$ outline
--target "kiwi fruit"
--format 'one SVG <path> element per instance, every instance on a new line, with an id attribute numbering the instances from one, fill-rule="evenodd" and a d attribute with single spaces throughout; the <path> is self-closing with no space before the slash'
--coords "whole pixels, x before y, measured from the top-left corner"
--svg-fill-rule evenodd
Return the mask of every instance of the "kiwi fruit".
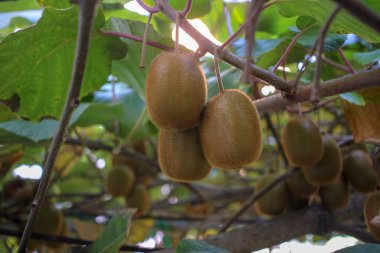
<path id="1" fill-rule="evenodd" d="M 255 161 L 259 156 L 261 152 L 261 131 L 259 114 L 255 106 L 247 95 L 239 90 L 236 89 L 225 90 L 213 97 L 205 107 L 200 123 L 200 138 L 202 147 L 206 158 L 210 164 L 218 168 L 227 169 L 238 169 Z"/>
<path id="2" fill-rule="evenodd" d="M 360 150 L 354 150 L 347 155 L 344 159 L 343 164 L 343 172 L 345 176 L 351 185 L 361 193 L 368 193 L 374 191 L 379 183 L 379 179 L 377 174 L 373 168 L 372 164 L 372 160 L 370 156 L 367 152 Z"/>
<path id="3" fill-rule="evenodd" d="M 162 52 L 153 59 L 148 71 L 146 81 L 146 96 L 147 110 L 153 122 L 158 126 L 162 128 L 177 130 L 185 130 L 195 127 L 201 116 L 202 110 L 207 98 L 207 83 L 204 72 L 197 62 L 197 58 L 189 54 L 174 52 Z"/>
<path id="4" fill-rule="evenodd" d="M 140 164 L 134 160 L 127 156 L 122 154 L 114 154 L 112 158 L 112 165 L 115 166 L 119 165 L 123 166 L 127 166 L 131 168 L 136 168 L 140 166 Z M 141 140 L 142 141 L 137 141 L 132 143 L 131 146 L 133 149 L 135 151 L 141 154 L 145 154 L 146 153 L 146 149 L 145 142 Z"/>
<path id="5" fill-rule="evenodd" d="M 380 191 L 375 191 L 369 195 L 365 203 L 364 208 L 364 217 L 368 228 L 370 233 L 376 240 L 380 241 L 380 228 L 374 225 L 370 222 L 373 218 L 379 215 L 380 211 Z"/>
<path id="6" fill-rule="evenodd" d="M 310 184 L 306 179 L 304 173 L 301 169 L 298 169 L 294 174 L 287 178 L 286 183 L 291 192 L 295 195 L 302 198 L 308 198 L 312 195 L 318 192 L 318 186 Z"/>
<path id="7" fill-rule="evenodd" d="M 209 174 L 211 167 L 204 156 L 202 150 L 199 139 L 198 127 L 184 131 L 174 131 L 163 129 L 160 130 L 158 145 L 158 156 L 160 167 L 164 174 L 175 181 L 179 181 L 188 182 L 201 180 Z"/>
<path id="8" fill-rule="evenodd" d="M 120 166 L 120 165 L 115 167 L 110 170 L 107 176 L 106 182 L 106 186 L 107 192 L 113 196 L 114 197 L 123 196 L 129 193 L 133 185 L 135 180 L 135 176 L 132 170 L 129 168 L 125 166 Z"/>
<path id="9" fill-rule="evenodd" d="M 328 210 L 333 211 L 344 209 L 348 205 L 350 198 L 349 186 L 347 181 L 341 176 L 338 179 L 335 183 L 327 185 L 321 186 L 320 189 L 319 193 L 321 198 L 322 203 Z"/>
<path id="10" fill-rule="evenodd" d="M 254 207 L 257 214 L 272 217 L 281 215 L 285 213 L 288 207 L 289 199 L 289 193 L 285 181 L 279 183 L 262 196 L 256 201 Z M 257 193 L 266 187 L 276 179 L 278 175 L 273 173 L 267 174 L 263 176 L 258 180 L 256 184 L 255 191 Z"/>
<path id="11" fill-rule="evenodd" d="M 39 212 L 38 210 L 37 216 L 35 220 L 33 232 L 35 233 L 54 236 L 59 236 L 65 225 L 65 219 L 63 213 L 59 210 L 55 208 L 49 201 L 44 201 L 41 205 Z M 37 240 L 33 240 L 28 243 L 28 248 L 30 251 L 34 250 L 38 248 L 42 245 L 41 241 Z M 22 225 L 25 226 L 25 224 Z"/>
<path id="12" fill-rule="evenodd" d="M 281 141 L 284 149 L 285 154 L 288 160 L 293 166 L 300 167 L 310 167 L 315 165 L 321 160 L 323 153 L 322 135 L 321 134 L 318 127 L 312 120 L 305 116 L 299 116 L 295 117 L 288 122 L 283 129 L 282 133 L 282 137 Z"/>
<path id="13" fill-rule="evenodd" d="M 307 168 L 303 168 L 303 171 L 307 180 L 312 184 L 317 185 L 322 185 L 331 184 L 337 181 L 342 171 L 342 157 L 341 152 L 335 140 L 329 135 L 324 135 L 322 141 L 323 139 L 323 150 L 324 150 L 322 158 L 319 163 L 314 166 Z"/>
<path id="14" fill-rule="evenodd" d="M 146 214 L 149 210 L 151 205 L 149 192 L 146 186 L 140 183 L 137 183 L 133 188 L 129 195 L 126 196 L 125 199 L 127 207 L 133 208 L 137 208 L 135 215 L 139 216 L 142 215 Z"/>

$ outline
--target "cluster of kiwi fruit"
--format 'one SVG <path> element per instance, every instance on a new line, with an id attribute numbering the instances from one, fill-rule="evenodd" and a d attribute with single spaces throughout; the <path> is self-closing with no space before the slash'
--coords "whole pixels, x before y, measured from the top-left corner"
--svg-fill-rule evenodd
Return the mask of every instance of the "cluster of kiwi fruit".
<path id="1" fill-rule="evenodd" d="M 137 163 L 133 160 L 121 154 L 115 154 L 112 159 L 112 167 L 107 176 L 106 181 L 106 189 L 108 193 L 114 197 L 123 197 L 125 201 L 126 206 L 130 208 L 137 208 L 136 214 L 137 216 L 146 214 L 149 210 L 151 205 L 149 192 L 147 185 L 151 178 L 145 173 L 145 168 Z M 146 149 L 144 141 L 134 143 L 132 146 L 135 150 L 141 153 L 145 153 Z"/>
<path id="2" fill-rule="evenodd" d="M 287 211 L 306 206 L 313 200 L 320 202 L 330 211 L 334 211 L 342 209 L 348 205 L 350 198 L 350 192 L 349 185 L 351 185 L 360 193 L 367 194 L 372 192 L 367 201 L 364 210 L 364 215 L 369 229 L 371 233 L 376 239 L 380 240 L 380 229 L 369 222 L 380 213 L 380 192 L 375 191 L 379 183 L 379 178 L 372 165 L 371 157 L 365 149 L 351 148 L 346 151 L 340 149 L 333 137 L 327 134 L 322 135 L 319 130 L 318 126 L 309 118 L 305 116 L 298 116 L 290 120 L 283 129 L 281 142 L 284 148 L 286 157 L 291 165 L 299 168 L 296 172 L 284 181 L 279 183 L 260 198 L 255 204 L 256 213 L 271 217 L 281 215 Z M 267 186 L 277 178 L 276 173 L 271 173 L 259 178 L 256 186 L 257 192 Z"/>
<path id="3" fill-rule="evenodd" d="M 207 82 L 203 71 L 194 55 L 176 51 L 177 52 L 163 52 L 154 58 L 147 73 L 146 88 L 146 96 L 147 110 L 151 119 L 160 129 L 158 144 L 158 153 L 159 163 L 163 173 L 173 180 L 185 182 L 203 180 L 209 173 L 212 166 L 222 169 L 236 169 L 253 162 L 257 159 L 261 151 L 261 131 L 258 111 L 248 96 L 244 93 L 235 89 L 221 91 L 206 104 L 207 96 Z"/>

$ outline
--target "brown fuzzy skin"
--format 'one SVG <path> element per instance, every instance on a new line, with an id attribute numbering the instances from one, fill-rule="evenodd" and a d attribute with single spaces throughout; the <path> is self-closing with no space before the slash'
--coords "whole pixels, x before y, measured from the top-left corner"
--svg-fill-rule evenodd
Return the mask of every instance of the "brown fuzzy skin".
<path id="1" fill-rule="evenodd" d="M 288 187 L 294 195 L 295 195 L 302 198 L 309 198 L 309 197 L 317 192 L 319 188 L 318 186 L 310 184 L 306 179 L 304 174 L 302 170 L 298 169 L 293 175 L 288 178 L 287 177 L 286 183 Z"/>
<path id="2" fill-rule="evenodd" d="M 146 98 L 147 110 L 153 122 L 158 126 L 162 128 L 177 130 L 185 130 L 195 127 L 201 116 L 202 110 L 207 98 L 207 83 L 205 75 L 196 58 L 189 54 L 172 52 L 163 52 L 155 57 L 150 66 L 147 74 L 146 85 Z"/>
<path id="3" fill-rule="evenodd" d="M 113 196 L 114 197 L 123 196 L 129 193 L 132 188 L 133 185 L 135 180 L 135 176 L 132 170 L 125 166 L 118 166 L 111 169 L 108 174 L 106 182 L 106 186 L 107 192 Z"/>
<path id="4" fill-rule="evenodd" d="M 210 164 L 218 168 L 229 169 L 238 169 L 255 161 L 259 156 L 261 152 L 261 131 L 259 114 L 255 106 L 247 95 L 239 90 L 233 89 L 226 90 L 213 97 L 205 107 L 200 124 L 200 136 L 202 148 L 205 155 Z"/>
<path id="5" fill-rule="evenodd" d="M 288 207 L 289 199 L 289 192 L 287 188 L 286 183 L 283 181 L 275 186 L 260 198 L 256 202 L 254 206 L 256 213 L 267 216 L 272 217 L 281 215 L 285 213 Z M 277 178 L 278 174 L 267 174 L 260 178 L 256 183 L 255 192 L 258 192 L 264 188 Z"/>
<path id="6" fill-rule="evenodd" d="M 300 117 L 296 117 L 292 119 L 287 123 L 283 129 L 282 136 L 282 144 L 284 148 L 285 154 L 290 163 L 294 166 L 299 167 L 310 167 L 315 165 L 321 160 L 323 153 L 322 136 L 317 125 L 306 116 L 302 116 Z"/>
<path id="7" fill-rule="evenodd" d="M 317 185 L 322 185 L 331 184 L 337 182 L 342 171 L 343 165 L 341 152 L 335 140 L 329 135 L 325 135 L 323 138 L 323 148 L 324 152 L 321 160 L 318 164 L 312 167 L 308 168 L 303 168 L 303 171 L 307 180 L 312 184 Z"/>
<path id="8" fill-rule="evenodd" d="M 376 191 L 376 192 L 371 193 L 365 203 L 363 213 L 364 211 L 364 215 L 367 226 L 371 234 L 376 240 L 380 241 L 380 228 L 370 223 L 370 221 L 380 213 L 380 191 Z"/>
<path id="9" fill-rule="evenodd" d="M 331 184 L 323 186 L 320 189 L 320 195 L 322 202 L 325 207 L 331 211 L 336 211 L 342 209 L 343 209 L 348 206 L 350 198 L 349 186 L 347 181 L 342 177 L 339 177 L 339 178 L 336 183 Z"/>
<path id="10" fill-rule="evenodd" d="M 208 175 L 211 169 L 211 165 L 207 161 L 203 153 L 199 138 L 198 128 L 194 128 L 183 132 L 161 129 L 158 142 L 158 156 L 160 167 L 163 173 L 173 180 L 176 181 L 189 182 L 202 180 Z"/>
<path id="11" fill-rule="evenodd" d="M 151 204 L 149 192 L 146 186 L 140 183 L 137 183 L 133 188 L 129 195 L 125 197 L 125 199 L 127 207 L 133 208 L 137 208 L 135 215 L 139 216 L 145 214 L 149 211 Z"/>
<path id="12" fill-rule="evenodd" d="M 368 153 L 361 150 L 354 150 L 347 155 L 344 159 L 343 164 L 343 172 L 349 183 L 357 190 L 362 193 L 368 193 L 374 191 L 379 183 L 379 179 L 377 174 L 373 168 L 371 156 Z"/>

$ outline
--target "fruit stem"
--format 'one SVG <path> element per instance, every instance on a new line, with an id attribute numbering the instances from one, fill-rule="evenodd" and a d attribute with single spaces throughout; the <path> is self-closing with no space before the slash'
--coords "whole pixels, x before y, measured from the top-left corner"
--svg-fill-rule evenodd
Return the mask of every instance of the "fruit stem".
<path id="1" fill-rule="evenodd" d="M 318 49 L 317 53 L 316 66 L 314 74 L 314 86 L 311 93 L 310 99 L 312 102 L 316 102 L 319 100 L 320 96 L 320 79 L 321 65 L 322 63 L 321 58 L 323 50 L 324 41 L 331 23 L 334 19 L 340 10 L 340 6 L 337 6 L 332 13 L 331 13 L 326 22 L 320 31 L 318 37 Z"/>
<path id="2" fill-rule="evenodd" d="M 214 49 L 214 66 L 218 83 L 219 94 L 220 92 L 221 94 L 224 90 L 224 88 L 222 80 L 220 73 L 218 52 L 218 48 L 216 46 Z"/>
<path id="3" fill-rule="evenodd" d="M 349 61 L 346 57 L 342 49 L 340 48 L 339 47 L 338 52 L 342 59 L 344 61 L 350 72 L 350 73 L 355 74 L 356 72 L 355 70 Z"/>
<path id="4" fill-rule="evenodd" d="M 142 0 L 136 0 L 139 5 L 148 12 L 152 14 L 152 13 L 156 13 L 160 11 L 159 5 L 158 7 L 156 4 L 152 7 L 147 6 Z"/>
<path id="5" fill-rule="evenodd" d="M 175 29 L 176 33 L 175 31 L 175 51 L 179 51 L 179 36 L 180 20 L 181 12 L 176 12 Z"/>
<path id="6" fill-rule="evenodd" d="M 182 17 L 186 18 L 186 17 L 190 11 L 192 6 L 192 0 L 188 0 L 186 1 L 186 5 L 185 8 L 180 12 L 182 13 L 180 13 Z"/>
<path id="7" fill-rule="evenodd" d="M 154 13 L 150 13 L 146 24 L 145 27 L 143 38 L 142 47 L 140 62 L 140 68 L 145 68 L 145 63 L 146 49 L 148 36 L 149 32 L 149 28 L 153 14 Z"/>

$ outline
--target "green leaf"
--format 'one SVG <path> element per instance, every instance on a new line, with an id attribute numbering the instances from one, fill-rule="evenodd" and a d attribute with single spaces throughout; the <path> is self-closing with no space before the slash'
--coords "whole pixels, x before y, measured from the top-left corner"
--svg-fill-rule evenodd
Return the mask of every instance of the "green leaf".
<path id="1" fill-rule="evenodd" d="M 356 105 L 360 106 L 364 106 L 366 104 L 365 101 L 364 97 L 359 93 L 355 92 L 351 92 L 347 93 L 341 94 L 339 96 L 349 102 Z"/>
<path id="2" fill-rule="evenodd" d="M 306 16 L 301 16 L 297 18 L 296 23 L 298 29 L 302 30 L 306 29 L 315 24 L 316 24 L 316 22 L 312 17 Z"/>
<path id="3" fill-rule="evenodd" d="M 193 19 L 206 15 L 211 9 L 211 0 L 193 0 L 192 2 L 192 6 L 190 11 L 188 14 L 187 18 L 192 19 Z M 178 0 L 176 1 L 171 1 L 169 4 L 176 10 L 182 10 L 185 8 L 187 0 Z"/>
<path id="4" fill-rule="evenodd" d="M 19 112 L 22 116 L 35 120 L 47 115 L 55 117 L 59 116 L 62 110 L 70 81 L 76 42 L 79 10 L 77 5 L 69 9 L 59 10 L 50 7 L 46 7 L 40 20 L 36 25 L 9 35 L 0 43 L 0 83 L 0 98 L 7 98 L 17 92 L 21 99 Z M 99 31 L 104 24 L 104 18 L 100 10 L 98 11 L 90 44 L 90 48 L 81 93 L 82 97 L 95 90 L 105 83 L 110 72 L 112 60 L 124 57 L 127 49 L 120 39 L 102 35 Z"/>
<path id="5" fill-rule="evenodd" d="M 323 25 L 336 6 L 334 2 L 329 0 L 321 0 L 317 1 L 313 0 L 279 0 L 275 2 L 280 13 L 285 17 L 302 16 L 309 16 L 316 20 L 319 25 Z M 329 31 L 340 33 L 353 33 L 366 40 L 372 43 L 380 42 L 380 35 L 366 25 L 362 23 L 345 11 L 341 11 L 334 20 L 330 27 Z M 372 10 L 379 11 L 379 6 L 378 1 L 367 0 L 365 1 Z"/>
<path id="6" fill-rule="evenodd" d="M 68 8 L 72 5 L 69 0 L 37 0 L 40 5 L 44 7 L 50 6 L 59 9 Z"/>
<path id="7" fill-rule="evenodd" d="M 0 8 L 1 12 L 10 12 L 26 10 L 30 10 L 41 9 L 41 8 L 35 0 L 17 0 L 19 1 L 14 1 L 0 2 Z"/>
<path id="8" fill-rule="evenodd" d="M 58 121 L 51 119 L 45 119 L 39 122 L 35 122 L 20 119 L 16 120 L 2 122 L 0 124 L 0 136 L 1 144 L 8 143 L 18 143 L 26 145 L 32 145 L 41 144 L 45 143 L 51 139 L 54 135 L 58 126 Z M 70 126 L 74 124 L 78 119 L 81 114 L 87 109 L 88 105 L 84 104 L 78 107 L 74 112 L 70 121 Z"/>
<path id="9" fill-rule="evenodd" d="M 343 34 L 338 34 L 328 33 L 325 38 L 324 45 L 324 51 L 329 52 L 336 50 L 342 46 L 346 40 L 347 39 L 347 35 Z M 318 27 L 314 27 L 309 29 L 302 34 L 297 41 L 297 44 L 307 48 L 311 48 L 315 42 L 319 32 L 319 28 Z"/>
<path id="10" fill-rule="evenodd" d="M 9 25 L 6 27 L 0 30 L 0 34 L 7 34 L 13 32 L 17 29 L 22 29 L 27 27 L 33 24 L 32 22 L 25 18 L 21 17 L 15 17 L 11 19 Z"/>
<path id="11" fill-rule="evenodd" d="M 182 239 L 184 240 L 181 240 L 176 248 L 175 252 L 178 253 L 228 253 L 228 251 L 218 248 L 203 241 L 187 239 Z"/>
<path id="12" fill-rule="evenodd" d="M 379 61 L 380 59 L 380 49 L 375 50 L 370 52 L 358 53 L 353 54 L 353 59 L 360 64 L 365 65 L 369 64 L 373 62 Z"/>
<path id="13" fill-rule="evenodd" d="M 370 243 L 366 244 L 362 244 L 349 247 L 337 251 L 334 253 L 376 253 L 380 252 L 380 246 L 379 244 L 375 244 Z"/>
<path id="14" fill-rule="evenodd" d="M 99 239 L 95 241 L 92 245 L 90 245 L 87 251 L 89 253 L 117 253 L 119 249 L 123 244 L 128 233 L 131 219 L 135 211 L 129 210 L 121 214 L 114 216 L 108 223 Z"/>
<path id="15" fill-rule="evenodd" d="M 263 55 L 277 48 L 282 42 L 286 40 L 286 38 L 282 38 L 280 39 L 259 39 L 255 41 L 255 44 L 253 49 L 252 54 L 256 62 L 257 60 Z M 237 39 L 233 44 L 235 50 L 238 55 L 244 57 L 246 53 L 246 40 L 244 39 Z"/>

